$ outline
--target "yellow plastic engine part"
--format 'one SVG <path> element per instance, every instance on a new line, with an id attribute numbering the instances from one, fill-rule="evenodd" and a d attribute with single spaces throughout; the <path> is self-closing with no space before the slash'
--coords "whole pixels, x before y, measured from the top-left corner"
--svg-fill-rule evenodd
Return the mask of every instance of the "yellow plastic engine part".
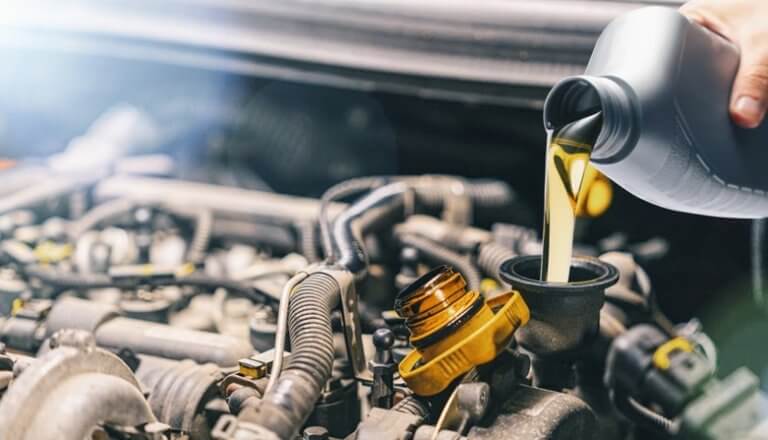
<path id="1" fill-rule="evenodd" d="M 657 348 L 653 355 L 652 359 L 653 363 L 658 369 L 665 370 L 669 368 L 671 364 L 670 355 L 676 351 L 693 352 L 694 350 L 693 345 L 686 339 L 682 337 L 676 337 L 666 342 Z"/>
<path id="2" fill-rule="evenodd" d="M 74 247 L 70 244 L 61 244 L 51 241 L 43 241 L 36 246 L 34 250 L 34 254 L 38 261 L 42 264 L 56 263 L 62 261 L 71 256 Z"/>
<path id="3" fill-rule="evenodd" d="M 478 292 L 466 289 L 466 282 L 462 276 L 447 266 L 441 266 L 424 275 L 398 295 L 394 308 L 404 320 L 411 333 L 410 343 L 416 348 L 408 354 L 399 365 L 399 373 L 416 395 L 431 396 L 443 391 L 456 379 L 476 366 L 490 362 L 507 347 L 515 330 L 526 323 L 530 316 L 529 310 L 519 293 L 509 292 L 497 298 L 489 304 Z"/>

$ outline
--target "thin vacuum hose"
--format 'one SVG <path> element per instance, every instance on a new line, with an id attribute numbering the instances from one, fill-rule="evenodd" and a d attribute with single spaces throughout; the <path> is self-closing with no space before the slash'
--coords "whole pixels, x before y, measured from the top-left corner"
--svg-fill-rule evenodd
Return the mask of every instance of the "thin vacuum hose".
<path id="1" fill-rule="evenodd" d="M 307 277 L 307 273 L 298 273 L 291 278 L 285 285 L 282 290 L 278 312 L 274 357 L 270 378 L 265 390 L 267 392 L 273 389 L 282 370 L 283 361 L 286 339 L 286 335 L 288 328 L 288 320 L 290 297 L 297 285 Z"/>
<path id="2" fill-rule="evenodd" d="M 101 204 L 91 209 L 78 219 L 70 223 L 68 233 L 71 239 L 76 240 L 84 233 L 104 222 L 129 212 L 137 206 L 134 201 L 127 199 L 116 199 Z"/>
<path id="3" fill-rule="evenodd" d="M 404 234 L 398 238 L 402 246 L 409 246 L 417 250 L 424 256 L 438 263 L 451 266 L 461 273 L 466 280 L 469 288 L 475 290 L 479 289 L 482 277 L 480 273 L 468 258 L 430 240 L 414 235 L 408 234 Z"/>
<path id="4" fill-rule="evenodd" d="M 671 436 L 676 434 L 679 429 L 677 423 L 651 410 L 638 402 L 626 394 L 614 391 L 612 397 L 617 408 L 629 419 L 636 424 Z"/>

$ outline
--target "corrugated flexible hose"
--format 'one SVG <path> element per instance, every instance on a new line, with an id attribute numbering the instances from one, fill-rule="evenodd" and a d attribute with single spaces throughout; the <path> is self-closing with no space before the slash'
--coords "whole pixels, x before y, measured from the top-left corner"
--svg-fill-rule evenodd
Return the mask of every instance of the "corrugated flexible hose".
<path id="1" fill-rule="evenodd" d="M 333 335 L 330 315 L 338 304 L 340 293 L 336 281 L 329 275 L 322 273 L 313 273 L 298 285 L 291 297 L 289 309 L 289 334 L 291 342 L 292 352 L 287 364 L 277 381 L 276 386 L 265 395 L 255 411 L 242 415 L 247 422 L 254 423 L 272 432 L 281 439 L 290 439 L 295 437 L 310 415 L 322 389 L 331 376 L 334 357 Z"/>

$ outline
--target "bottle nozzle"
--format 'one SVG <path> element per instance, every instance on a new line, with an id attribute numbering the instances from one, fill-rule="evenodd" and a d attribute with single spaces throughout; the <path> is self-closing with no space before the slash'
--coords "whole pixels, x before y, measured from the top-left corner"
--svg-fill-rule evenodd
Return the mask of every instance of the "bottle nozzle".
<path id="1" fill-rule="evenodd" d="M 554 86 L 548 95 L 544 105 L 544 119 L 545 127 L 550 130 L 563 127 L 578 120 L 577 128 L 595 139 L 592 159 L 596 161 L 609 161 L 627 154 L 635 144 L 635 131 L 637 115 L 627 87 L 614 78 L 586 76 L 578 76 L 564 79 Z M 584 129 L 586 124 L 590 129 Z"/>

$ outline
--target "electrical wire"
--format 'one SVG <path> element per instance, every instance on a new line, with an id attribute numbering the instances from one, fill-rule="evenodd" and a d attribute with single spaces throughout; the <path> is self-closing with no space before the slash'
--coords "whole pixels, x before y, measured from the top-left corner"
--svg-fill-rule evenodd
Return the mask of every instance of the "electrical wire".
<path id="1" fill-rule="evenodd" d="M 59 271 L 35 265 L 24 267 L 22 272 L 29 278 L 36 279 L 41 282 L 61 290 L 74 289 L 92 289 L 116 287 L 121 288 L 134 288 L 138 286 L 160 287 L 165 286 L 186 286 L 214 290 L 218 288 L 224 288 L 229 292 L 247 298 L 256 303 L 261 303 L 275 299 L 272 295 L 249 285 L 234 280 L 195 273 L 183 276 L 147 278 L 114 279 L 106 274 L 81 274 Z"/>
<path id="2" fill-rule="evenodd" d="M 669 436 L 673 436 L 679 432 L 679 423 L 664 416 L 650 409 L 620 390 L 611 390 L 610 395 L 611 399 L 619 411 L 632 422 L 638 425 Z"/>

